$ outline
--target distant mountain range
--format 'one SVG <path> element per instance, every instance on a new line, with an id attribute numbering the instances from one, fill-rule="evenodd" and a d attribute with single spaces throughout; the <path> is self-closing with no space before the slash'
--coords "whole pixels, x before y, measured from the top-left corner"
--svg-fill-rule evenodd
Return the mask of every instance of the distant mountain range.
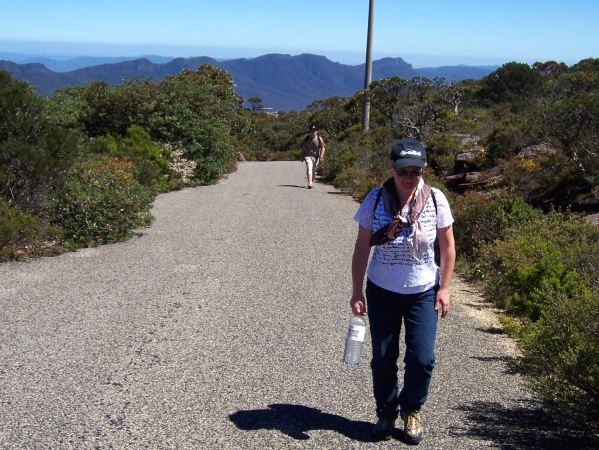
<path id="1" fill-rule="evenodd" d="M 0 60 L 0 69 L 9 70 L 16 78 L 26 80 L 35 85 L 39 94 L 50 95 L 54 89 L 87 83 L 96 80 L 104 80 L 111 84 L 122 84 L 124 78 L 135 76 L 150 77 L 158 81 L 168 74 L 178 74 L 184 69 L 196 70 L 199 65 L 209 63 L 231 74 L 236 84 L 236 92 L 246 100 L 253 96 L 261 97 L 264 106 L 275 110 L 302 110 L 313 101 L 334 96 L 348 97 L 363 88 L 365 65 L 352 66 L 330 61 L 326 57 L 310 54 L 295 55 L 271 54 L 249 59 L 218 60 L 210 57 L 176 58 L 153 56 L 127 60 L 123 58 L 99 58 L 83 57 L 62 61 L 46 58 L 19 59 L 12 54 L 0 53 L 0 58 L 11 57 L 20 61 Z M 458 66 L 415 69 L 401 58 L 384 58 L 373 62 L 372 79 L 376 80 L 396 76 L 407 79 L 417 76 L 436 77 L 459 80 L 467 78 L 478 79 L 497 69 L 498 66 Z M 89 62 L 89 66 L 77 67 Z"/>
<path id="2" fill-rule="evenodd" d="M 104 64 L 109 64 L 145 58 L 154 63 L 165 63 L 171 61 L 173 57 L 153 55 L 145 55 L 133 57 L 99 57 L 83 56 L 65 59 L 58 59 L 41 55 L 39 56 L 26 55 L 17 53 L 0 52 L 0 60 L 5 60 L 14 62 L 19 64 L 40 63 L 44 65 L 53 72 L 67 72 L 82 68 Z"/>

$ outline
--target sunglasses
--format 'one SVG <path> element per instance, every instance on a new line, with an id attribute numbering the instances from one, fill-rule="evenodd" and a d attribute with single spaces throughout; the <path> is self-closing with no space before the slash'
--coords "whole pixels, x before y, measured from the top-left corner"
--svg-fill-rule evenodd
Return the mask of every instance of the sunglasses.
<path id="1" fill-rule="evenodd" d="M 404 177 L 417 178 L 421 177 L 423 173 L 423 171 L 415 171 L 399 170 L 395 169 L 395 173 L 400 177 Z"/>

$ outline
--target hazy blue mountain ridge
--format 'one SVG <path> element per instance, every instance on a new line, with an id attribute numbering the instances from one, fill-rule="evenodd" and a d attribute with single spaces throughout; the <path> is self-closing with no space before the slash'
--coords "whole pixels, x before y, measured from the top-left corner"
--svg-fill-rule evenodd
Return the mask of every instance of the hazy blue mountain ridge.
<path id="1" fill-rule="evenodd" d="M 151 62 L 159 64 L 171 61 L 174 57 L 169 57 L 154 55 L 144 55 L 132 57 L 97 57 L 85 56 L 70 58 L 49 57 L 42 55 L 36 56 L 19 54 L 19 53 L 0 52 L 0 60 L 8 60 L 19 64 L 40 63 L 44 65 L 49 69 L 55 72 L 67 72 L 82 68 L 104 64 L 118 63 L 124 61 L 128 61 L 140 59 L 149 59 Z"/>
<path id="2" fill-rule="evenodd" d="M 434 68 L 421 68 L 417 69 L 418 74 L 432 79 L 435 77 L 444 77 L 448 82 L 454 79 L 457 81 L 468 78 L 479 79 L 488 74 L 496 70 L 499 66 L 475 66 L 460 65 L 456 66 L 445 66 Z"/>
<path id="3" fill-rule="evenodd" d="M 157 63 L 145 58 L 93 65 L 65 72 L 54 71 L 39 63 L 18 63 L 0 60 L 0 69 L 9 70 L 17 78 L 26 80 L 37 87 L 37 92 L 49 96 L 54 89 L 88 83 L 95 80 L 104 80 L 110 84 L 123 84 L 123 79 L 135 76 L 148 77 L 158 80 L 169 74 L 178 74 L 184 69 L 196 70 L 200 64 L 212 64 L 230 73 L 236 85 L 235 91 L 245 99 L 254 96 L 260 97 L 266 107 L 276 110 L 302 110 L 313 101 L 334 96 L 348 97 L 364 87 L 365 64 L 353 66 L 331 61 L 325 57 L 311 54 L 296 55 L 271 54 L 249 59 L 217 60 L 211 57 L 175 58 L 167 62 Z M 373 62 L 372 79 L 376 80 L 396 76 L 407 79 L 420 75 L 430 77 L 443 76 L 447 79 L 479 78 L 495 70 L 496 66 L 482 67 L 463 66 L 419 69 L 415 69 L 401 58 L 384 58 Z"/>

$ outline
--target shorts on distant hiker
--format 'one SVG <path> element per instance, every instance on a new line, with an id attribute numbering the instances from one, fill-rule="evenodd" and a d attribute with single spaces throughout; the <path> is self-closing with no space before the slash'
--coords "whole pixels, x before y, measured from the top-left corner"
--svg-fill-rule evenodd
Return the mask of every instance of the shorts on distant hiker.
<path id="1" fill-rule="evenodd" d="M 306 169 L 306 174 L 308 177 L 311 173 L 312 174 L 314 178 L 318 164 L 319 159 L 313 156 L 306 156 L 305 159 L 307 171 Z"/>

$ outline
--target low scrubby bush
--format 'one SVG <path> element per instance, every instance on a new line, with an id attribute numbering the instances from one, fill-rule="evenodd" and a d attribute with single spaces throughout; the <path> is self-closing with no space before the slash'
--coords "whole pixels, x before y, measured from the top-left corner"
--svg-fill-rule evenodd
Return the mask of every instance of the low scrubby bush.
<path id="1" fill-rule="evenodd" d="M 325 161 L 319 167 L 319 172 L 325 181 L 331 182 L 337 188 L 349 192 L 358 199 L 363 199 L 371 189 L 378 186 L 391 175 L 387 164 L 392 143 L 391 136 L 387 133 L 374 131 L 368 134 L 332 144 L 327 149 Z"/>
<path id="2" fill-rule="evenodd" d="M 349 168 L 355 167 L 358 159 L 358 151 L 356 146 L 346 142 L 341 143 L 332 143 L 327 147 L 324 161 L 319 166 L 318 171 L 324 181 L 333 182 L 345 170 Z"/>
<path id="3" fill-rule="evenodd" d="M 545 216 L 540 215 L 523 222 L 511 215 L 510 220 L 514 223 L 503 229 L 501 236 L 497 240 L 484 242 L 479 245 L 472 261 L 483 273 L 485 293 L 498 305 L 509 309 L 519 316 L 534 321 L 539 318 L 545 296 L 540 290 L 543 286 L 551 285 L 562 290 L 569 295 L 574 295 L 580 283 L 592 287 L 592 277 L 587 268 L 588 264 L 597 267 L 599 259 L 596 227 L 586 224 L 582 218 L 571 214 L 563 214 L 554 211 Z M 581 273 L 586 274 L 581 281 Z"/>
<path id="4" fill-rule="evenodd" d="M 481 247 L 479 256 L 485 280 L 484 286 L 487 297 L 492 298 L 498 306 L 505 307 L 517 315 L 534 321 L 538 320 L 546 299 L 546 291 L 560 289 L 567 295 L 572 295 L 579 287 L 579 277 L 576 271 L 565 263 L 558 243 L 547 238 L 547 234 L 540 232 L 537 227 L 531 227 L 504 240 L 499 240 Z M 540 227 L 545 225 L 539 222 Z"/>
<path id="5" fill-rule="evenodd" d="M 516 364 L 533 391 L 539 395 L 546 406 L 554 410 L 567 422 L 599 431 L 599 297 L 596 291 L 592 292 L 582 283 L 578 283 L 578 289 L 569 290 L 557 284 L 543 283 L 538 289 L 537 293 L 545 298 L 537 321 L 525 321 L 523 325 L 511 328 L 518 340 L 518 345 L 523 355 Z"/>
<path id="6" fill-rule="evenodd" d="M 268 158 L 268 161 L 295 161 L 299 159 L 298 152 L 296 151 L 279 151 L 277 152 L 272 152 Z"/>
<path id="7" fill-rule="evenodd" d="M 99 139 L 106 144 L 113 156 L 125 156 L 133 161 L 134 167 L 134 172 L 135 177 L 142 185 L 153 188 L 157 192 L 166 192 L 175 188 L 177 186 L 168 179 L 169 169 L 170 146 L 165 146 L 153 141 L 149 133 L 139 126 L 134 125 L 127 129 L 125 136 L 111 135 L 110 134 Z"/>
<path id="8" fill-rule="evenodd" d="M 471 258 L 481 245 L 503 239 L 506 229 L 511 228 L 519 229 L 526 224 L 539 220 L 543 217 L 543 212 L 527 204 L 522 197 L 515 197 L 497 194 L 491 197 L 473 192 L 467 194 L 461 201 L 459 205 L 454 205 L 454 215 L 456 222 L 454 229 L 457 253 L 463 258 Z"/>
<path id="9" fill-rule="evenodd" d="M 39 252 L 39 248 L 47 243 L 51 243 L 61 237 L 61 230 L 55 227 L 45 224 L 37 217 L 21 210 L 17 205 L 9 205 L 0 200 L 0 262 L 13 259 L 19 251 L 23 251 L 29 255 L 32 256 Z"/>
<path id="10" fill-rule="evenodd" d="M 150 206 L 156 194 L 149 188 L 143 186 L 134 178 L 134 165 L 130 160 L 114 157 L 93 155 L 81 159 L 70 168 L 62 179 L 58 193 L 53 196 L 55 204 L 53 222 L 65 230 L 65 244 L 74 247 L 91 246 L 123 240 L 128 237 L 134 228 L 149 225 L 153 219 L 149 211 Z"/>
<path id="11" fill-rule="evenodd" d="M 469 253 L 469 265 L 479 271 L 485 296 L 509 313 L 502 318 L 504 330 L 517 338 L 523 356 L 517 360 L 517 365 L 534 391 L 542 398 L 546 405 L 559 411 L 562 416 L 594 428 L 599 428 L 599 328 L 599 280 L 595 270 L 599 267 L 599 231 L 597 226 L 586 224 L 583 218 L 567 213 L 551 212 L 541 216 L 518 202 L 511 203 L 502 198 L 487 203 L 494 204 L 498 213 L 491 215 L 499 230 L 495 239 L 478 239 L 476 251 Z M 457 234 L 462 232 L 456 226 Z"/>
<path id="12" fill-rule="evenodd" d="M 347 168 L 335 178 L 333 185 L 337 188 L 344 191 L 349 192 L 356 198 L 361 200 L 365 198 L 369 191 L 381 185 L 380 184 L 375 177 L 356 168 Z"/>
<path id="13" fill-rule="evenodd" d="M 512 123 L 508 121 L 507 123 L 502 123 L 496 126 L 493 130 L 483 141 L 487 149 L 486 153 L 487 163 L 491 166 L 496 165 L 499 161 L 511 158 L 532 142 L 531 138 L 523 131 L 524 125 L 517 123 Z"/>
<path id="14" fill-rule="evenodd" d="M 441 172 L 451 172 L 453 169 L 455 161 L 455 155 L 461 151 L 462 149 L 458 138 L 444 133 L 439 133 L 432 136 L 430 140 L 430 150 L 428 153 L 430 166 Z"/>

